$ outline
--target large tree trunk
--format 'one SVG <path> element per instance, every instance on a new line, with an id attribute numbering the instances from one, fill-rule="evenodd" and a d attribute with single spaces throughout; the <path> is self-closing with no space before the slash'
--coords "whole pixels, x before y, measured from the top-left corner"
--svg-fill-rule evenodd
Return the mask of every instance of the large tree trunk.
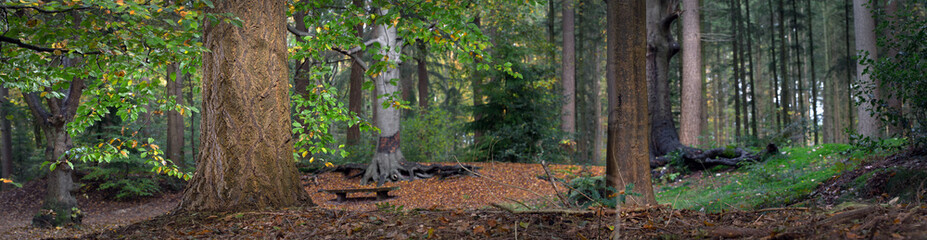
<path id="1" fill-rule="evenodd" d="M 363 104 L 363 96 L 362 87 L 364 80 L 364 70 L 358 61 L 352 61 L 351 67 L 348 106 L 348 110 L 355 114 L 361 114 Z M 351 146 L 358 145 L 360 137 L 359 125 L 353 125 L 348 127 L 346 135 L 346 145 Z M 355 37 L 361 37 L 363 30 L 363 24 L 358 24 L 354 26 L 354 31 Z M 358 8 L 364 8 L 364 0 L 353 0 L 353 5 Z M 356 58 L 363 58 L 363 51 L 358 51 L 355 55 Z"/>
<path id="2" fill-rule="evenodd" d="M 12 131 L 10 120 L 5 117 L 9 114 L 6 107 L 10 106 L 9 101 L 8 89 L 0 85 L 0 168 L 2 168 L 2 172 L 0 172 L 0 178 L 11 179 L 12 167 L 12 156 L 11 129 Z M 8 188 L 7 184 L 0 183 L 0 191 L 6 190 Z"/>
<path id="3" fill-rule="evenodd" d="M 260 209 L 312 204 L 308 194 L 302 188 L 293 158 L 287 65 L 285 3 L 281 2 L 270 2 L 239 0 L 235 1 L 217 1 L 214 8 L 207 10 L 213 13 L 231 13 L 242 20 L 242 28 L 223 21 L 206 22 L 204 38 L 205 45 L 210 51 L 203 55 L 203 98 L 201 144 L 202 152 L 199 156 L 196 171 L 183 195 L 179 210 L 204 210 L 232 211 Z"/>
<path id="4" fill-rule="evenodd" d="M 563 44 L 561 64 L 562 70 L 561 77 L 563 104 L 561 110 L 561 130 L 567 134 L 571 134 L 575 133 L 575 83 L 575 41 L 573 0 L 563 0 L 562 13 L 563 20 L 562 23 L 562 42 Z"/>
<path id="5" fill-rule="evenodd" d="M 600 116 L 601 110 L 599 93 L 600 89 L 599 82 L 601 77 L 599 52 L 600 48 L 599 42 L 603 40 L 600 32 L 602 27 L 600 23 L 601 15 L 598 10 L 604 7 L 599 1 L 582 1 L 579 6 L 579 25 L 578 40 L 576 44 L 576 49 L 579 54 L 577 58 L 578 67 L 576 83 L 576 128 L 577 151 L 575 157 L 576 163 L 593 164 L 600 160 L 601 154 L 599 150 L 601 146 Z"/>
<path id="6" fill-rule="evenodd" d="M 701 127 L 703 121 L 702 114 L 703 110 L 702 87 L 702 73 L 700 17 L 700 11 L 699 0 L 683 0 L 682 27 L 682 33 L 683 37 L 682 42 L 682 91 L 681 95 L 682 101 L 680 122 L 681 128 L 680 134 L 682 144 L 691 146 L 694 145 L 699 145 L 699 138 L 702 131 Z"/>
<path id="7" fill-rule="evenodd" d="M 172 110 L 167 112 L 167 140 L 166 153 L 167 157 L 181 169 L 185 169 L 184 152 L 184 119 L 180 112 L 176 110 Z M 180 67 L 180 63 L 174 63 L 167 66 L 166 88 L 168 97 L 173 97 L 177 104 L 183 105 L 183 86 L 185 75 Z"/>
<path id="8" fill-rule="evenodd" d="M 871 100 L 880 98 L 878 80 L 872 78 L 870 73 L 865 72 L 865 66 L 857 64 L 857 85 L 869 91 L 867 92 L 856 93 L 867 97 L 865 101 L 861 102 L 857 107 L 858 122 L 857 131 L 863 136 L 874 138 L 879 138 L 881 134 L 878 114 L 874 112 L 875 108 L 871 103 Z M 875 34 L 875 25 L 871 10 L 867 7 L 869 0 L 854 0 L 854 25 L 857 51 L 868 53 L 869 59 L 878 59 Z"/>
<path id="9" fill-rule="evenodd" d="M 647 28 L 652 25 L 651 12 L 658 13 L 664 11 L 665 0 L 655 1 L 634 0 L 628 1 L 608 0 L 607 21 L 607 75 L 609 107 L 606 165 L 607 185 L 622 190 L 633 183 L 633 192 L 641 195 L 627 197 L 627 203 L 634 205 L 656 204 L 649 168 L 649 156 L 650 132 L 648 127 L 650 120 L 648 116 L 648 88 L 647 71 L 652 71 L 648 63 L 651 57 L 649 53 Z M 662 18 L 654 21 L 662 22 Z"/>
<path id="10" fill-rule="evenodd" d="M 649 104 L 649 110 L 652 124 L 651 129 L 652 133 L 650 151 L 654 157 L 661 156 L 685 146 L 680 143 L 670 107 L 668 72 L 669 68 L 669 61 L 679 50 L 679 46 L 671 34 L 669 27 L 677 18 L 676 10 L 677 2 L 673 0 L 657 0 L 648 2 L 647 13 L 647 77 Z"/>

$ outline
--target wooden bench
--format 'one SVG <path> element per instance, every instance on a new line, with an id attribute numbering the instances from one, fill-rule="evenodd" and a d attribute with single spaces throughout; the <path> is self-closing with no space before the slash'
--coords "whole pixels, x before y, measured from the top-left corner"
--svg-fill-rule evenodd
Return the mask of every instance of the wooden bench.
<path id="1" fill-rule="evenodd" d="M 389 197 L 388 192 L 390 191 L 399 189 L 399 187 L 380 187 L 378 188 L 367 188 L 345 189 L 327 189 L 319 190 L 319 192 L 324 192 L 334 194 L 337 196 L 337 202 L 342 202 L 346 201 L 347 197 L 346 198 L 347 193 L 368 192 L 377 192 L 377 200 L 384 200 Z"/>

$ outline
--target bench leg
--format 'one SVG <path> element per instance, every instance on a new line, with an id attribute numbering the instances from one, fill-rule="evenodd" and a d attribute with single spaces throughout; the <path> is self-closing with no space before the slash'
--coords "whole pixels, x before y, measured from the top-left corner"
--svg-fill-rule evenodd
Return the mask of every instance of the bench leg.
<path id="1" fill-rule="evenodd" d="M 337 201 L 339 202 L 343 202 L 346 201 L 346 193 L 336 193 L 337 197 Z"/>
<path id="2" fill-rule="evenodd" d="M 388 198 L 388 191 L 378 191 L 377 194 L 377 200 L 384 200 Z"/>

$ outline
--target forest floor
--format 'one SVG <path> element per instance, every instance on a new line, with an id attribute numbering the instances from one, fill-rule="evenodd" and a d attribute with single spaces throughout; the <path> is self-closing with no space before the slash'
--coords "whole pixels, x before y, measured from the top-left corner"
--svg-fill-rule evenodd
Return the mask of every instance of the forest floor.
<path id="1" fill-rule="evenodd" d="M 483 168 L 478 171 L 482 177 L 470 176 L 391 183 L 401 189 L 390 192 L 392 198 L 380 201 L 369 195 L 359 194 L 342 203 L 337 203 L 334 196 L 317 190 L 360 187 L 358 179 L 345 179 L 338 172 L 303 176 L 303 184 L 319 207 L 259 212 L 192 213 L 170 213 L 180 198 L 178 192 L 136 202 L 110 202 L 90 196 L 81 196 L 81 206 L 87 214 L 84 228 L 38 229 L 28 227 L 28 222 L 41 200 L 40 183 L 30 183 L 18 192 L 10 191 L 0 195 L 0 204 L 17 207 L 0 209 L 0 238 L 20 239 L 55 238 L 117 239 L 283 238 L 290 239 L 533 239 L 604 239 L 614 231 L 616 221 L 614 211 L 599 208 L 512 213 L 491 207 L 489 203 L 508 203 L 519 202 L 542 209 L 556 201 L 550 182 L 541 179 L 546 173 L 540 165 L 509 163 L 467 163 Z M 641 239 L 740 238 L 790 239 L 799 238 L 824 239 L 927 239 L 927 205 L 905 203 L 883 198 L 868 202 L 836 205 L 791 206 L 753 210 L 739 210 L 719 212 L 674 209 L 667 205 L 622 210 L 620 231 L 623 238 Z M 558 177 L 576 176 L 585 173 L 595 175 L 604 174 L 602 167 L 585 168 L 576 166 L 552 165 L 551 172 Z M 899 161 L 899 157 L 891 156 L 868 164 L 890 161 L 911 165 L 910 161 Z M 916 161 L 922 166 L 927 160 L 920 158 Z M 834 186 L 835 177 L 824 186 Z"/>

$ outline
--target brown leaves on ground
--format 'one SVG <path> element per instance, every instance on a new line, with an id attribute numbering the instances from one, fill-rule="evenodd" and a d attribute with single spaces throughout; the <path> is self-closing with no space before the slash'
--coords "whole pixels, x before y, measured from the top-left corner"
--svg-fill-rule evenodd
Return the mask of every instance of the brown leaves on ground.
<path id="1" fill-rule="evenodd" d="M 540 199 L 534 193 L 547 197 L 555 193 L 549 182 L 538 178 L 547 176 L 540 164 L 507 163 L 491 162 L 489 163 L 466 163 L 469 165 L 482 168 L 478 172 L 482 177 L 472 176 L 452 177 L 445 179 L 433 178 L 422 180 L 389 183 L 385 183 L 383 187 L 400 187 L 400 189 L 389 192 L 391 198 L 382 202 L 374 201 L 376 193 L 351 193 L 347 195 L 348 201 L 341 203 L 335 201 L 336 195 L 317 191 L 325 189 L 371 188 L 375 185 L 360 185 L 359 178 L 347 179 L 339 173 L 330 172 L 315 176 L 303 176 L 303 182 L 314 202 L 324 208 L 344 210 L 377 210 L 376 204 L 384 202 L 394 206 L 401 206 L 405 209 L 422 208 L 454 209 L 459 208 L 467 209 L 486 208 L 491 203 L 509 202 L 513 200 L 524 202 Z M 604 175 L 604 167 L 589 167 L 585 169 L 581 166 L 563 165 L 551 165 L 552 174 L 561 178 L 568 174 L 579 174 L 583 172 L 593 175 Z M 517 186 L 531 191 L 526 191 L 505 185 Z M 566 190 L 563 186 L 557 186 L 562 193 Z M 451 166 L 457 163 L 442 163 Z"/>

